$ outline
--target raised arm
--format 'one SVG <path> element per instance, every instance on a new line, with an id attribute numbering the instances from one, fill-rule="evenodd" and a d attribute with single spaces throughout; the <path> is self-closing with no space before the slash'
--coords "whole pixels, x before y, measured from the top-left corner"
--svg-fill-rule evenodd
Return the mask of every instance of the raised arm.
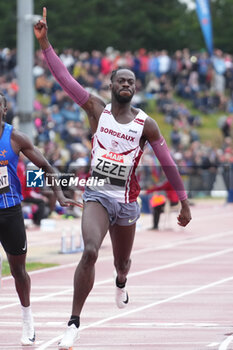
<path id="1" fill-rule="evenodd" d="M 47 34 L 48 30 L 47 25 L 47 19 L 46 21 L 47 11 L 45 7 L 43 9 L 43 20 L 40 20 L 34 27 L 34 32 L 37 39 L 38 40 L 48 66 L 51 72 L 55 78 L 70 97 L 87 112 L 89 119 L 92 132 L 96 132 L 95 131 L 99 117 L 103 110 L 105 106 L 103 101 L 97 97 L 89 93 L 74 79 L 55 52 L 49 42 Z"/>
<path id="2" fill-rule="evenodd" d="M 143 134 L 143 138 L 149 142 L 155 154 L 159 161 L 168 180 L 176 192 L 178 196 L 181 203 L 181 209 L 180 213 L 178 217 L 178 224 L 182 226 L 186 226 L 191 219 L 191 214 L 188 201 L 186 192 L 180 175 L 177 168 L 176 164 L 172 158 L 164 138 L 161 134 L 158 126 L 156 122 L 151 118 L 147 118 L 145 124 Z"/>

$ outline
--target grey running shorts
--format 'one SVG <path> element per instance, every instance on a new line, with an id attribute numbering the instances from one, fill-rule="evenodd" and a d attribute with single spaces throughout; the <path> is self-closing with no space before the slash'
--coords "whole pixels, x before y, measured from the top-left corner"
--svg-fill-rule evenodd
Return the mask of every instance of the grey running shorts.
<path id="1" fill-rule="evenodd" d="M 117 224 L 121 226 L 130 226 L 136 222 L 140 215 L 140 210 L 139 206 L 137 202 L 125 203 L 120 203 L 106 195 L 97 191 L 89 190 L 91 189 L 86 188 L 82 198 L 86 202 L 91 201 L 95 202 L 99 202 L 107 211 L 109 216 L 109 220 L 111 225 Z"/>
<path id="2" fill-rule="evenodd" d="M 14 206 L 4 209 L 0 209 L 0 241 L 5 251 L 6 252 L 11 255 L 21 255 L 27 253 L 27 244 L 25 228 L 23 216 L 22 211 L 21 204 L 17 204 L 19 205 Z"/>

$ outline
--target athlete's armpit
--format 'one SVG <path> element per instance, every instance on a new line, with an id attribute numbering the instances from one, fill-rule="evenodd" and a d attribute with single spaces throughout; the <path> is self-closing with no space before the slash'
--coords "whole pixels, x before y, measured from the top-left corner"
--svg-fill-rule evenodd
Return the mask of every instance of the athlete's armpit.
<path id="1" fill-rule="evenodd" d="M 90 93 L 89 98 L 87 101 L 82 107 L 85 111 L 87 114 L 91 129 L 92 134 L 94 134 L 96 131 L 98 124 L 99 119 L 106 105 L 105 104 L 101 99 L 91 94 Z"/>
<path id="2" fill-rule="evenodd" d="M 154 120 L 150 117 L 149 117 L 145 120 L 144 127 L 142 137 L 144 139 L 150 143 L 151 145 L 151 143 L 160 139 L 161 135 L 158 125 L 155 120 Z"/>

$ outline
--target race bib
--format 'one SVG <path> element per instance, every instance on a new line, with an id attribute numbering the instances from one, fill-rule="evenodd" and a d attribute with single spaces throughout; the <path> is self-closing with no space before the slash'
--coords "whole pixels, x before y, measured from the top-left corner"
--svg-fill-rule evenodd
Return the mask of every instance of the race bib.
<path id="1" fill-rule="evenodd" d="M 92 167 L 92 176 L 97 177 L 100 179 L 106 179 L 106 183 L 118 186 L 125 186 L 131 167 L 131 160 L 129 155 L 124 155 L 102 149 L 98 149 L 95 155 Z"/>
<path id="2" fill-rule="evenodd" d="M 10 191 L 9 185 L 9 181 L 8 174 L 7 166 L 3 166 L 1 167 L 0 168 L 0 194 L 5 193 Z"/>

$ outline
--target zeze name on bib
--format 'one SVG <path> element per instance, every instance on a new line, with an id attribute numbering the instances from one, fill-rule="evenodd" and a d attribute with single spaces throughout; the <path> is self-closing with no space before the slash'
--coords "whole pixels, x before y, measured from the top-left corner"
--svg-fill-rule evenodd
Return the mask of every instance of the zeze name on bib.
<path id="1" fill-rule="evenodd" d="M 92 164 L 94 164 L 92 167 L 92 176 L 94 176 L 103 179 L 107 179 L 110 184 L 118 186 L 125 186 L 129 174 L 131 162 L 129 156 L 116 153 L 111 151 L 107 151 L 102 149 L 98 149 L 96 155 L 95 153 L 95 158 Z"/>

